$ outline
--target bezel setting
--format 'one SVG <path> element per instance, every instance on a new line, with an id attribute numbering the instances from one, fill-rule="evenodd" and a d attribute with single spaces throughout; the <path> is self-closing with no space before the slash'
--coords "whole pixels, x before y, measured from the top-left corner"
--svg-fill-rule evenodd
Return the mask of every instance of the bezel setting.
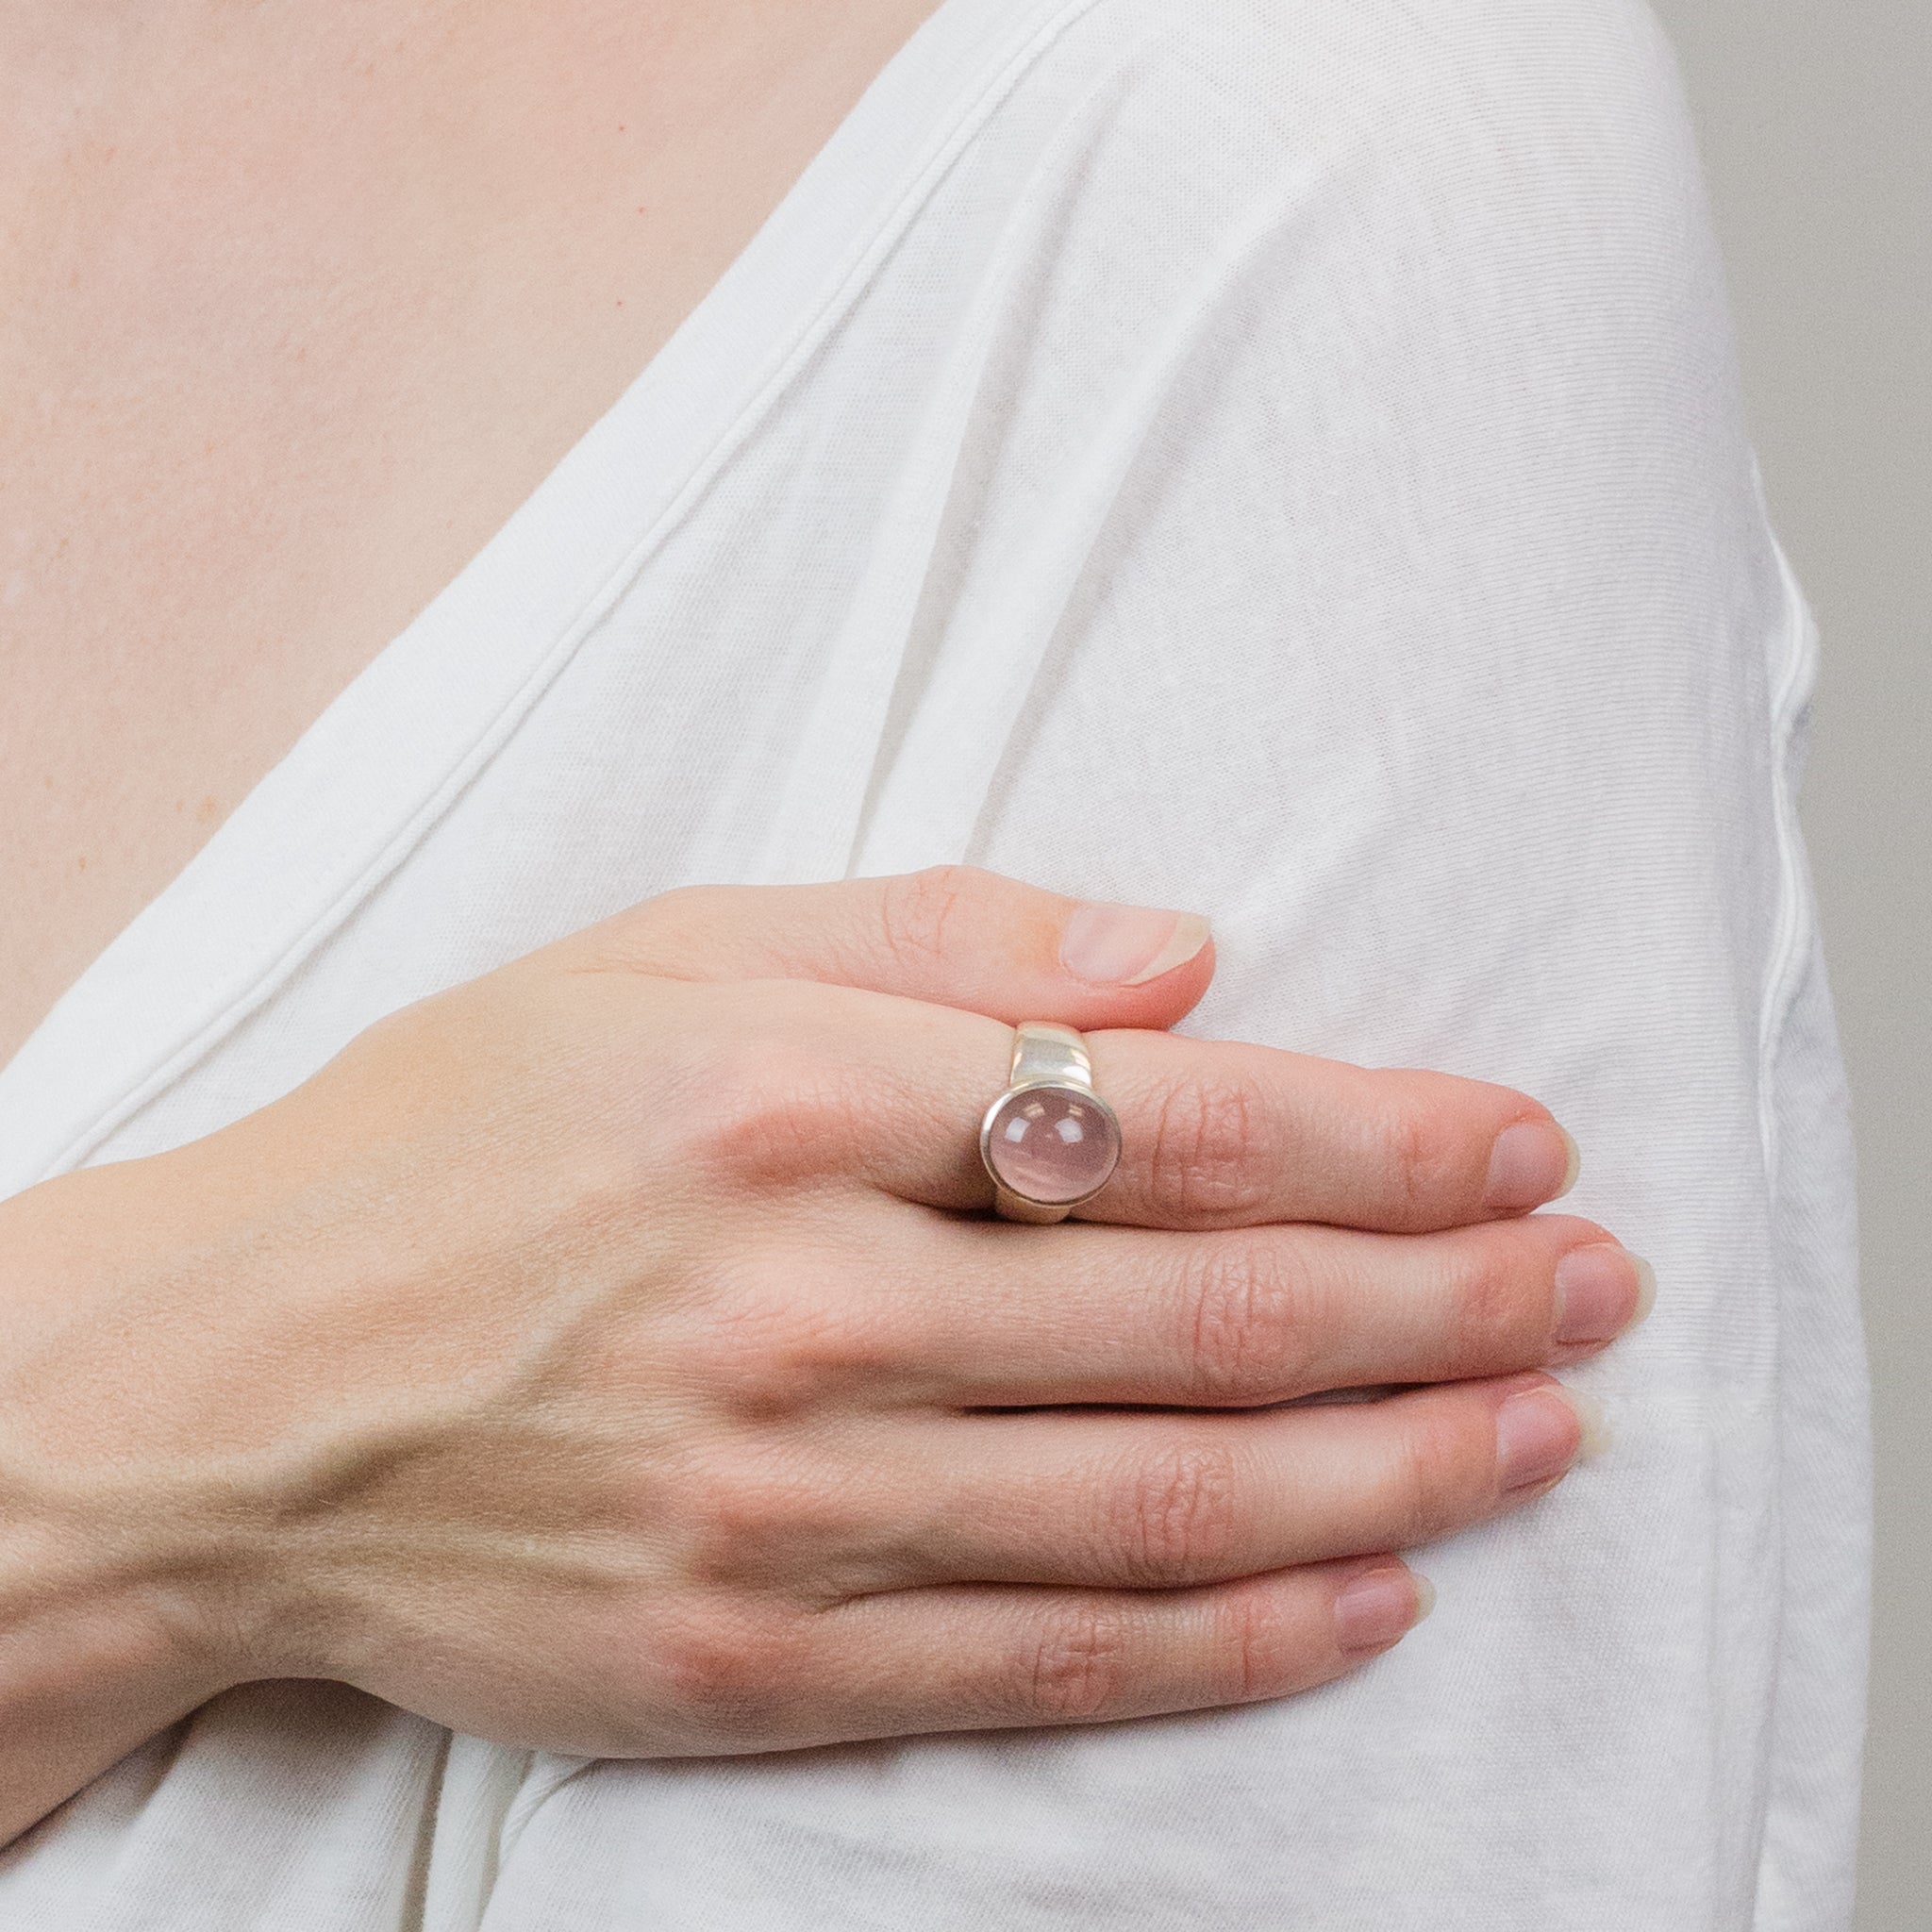
<path id="1" fill-rule="evenodd" d="M 1041 1079 L 1011 1086 L 1002 1091 L 987 1108 L 980 1125 L 979 1147 L 982 1164 L 995 1187 L 1015 1199 L 1042 1209 L 1068 1210 L 1095 1197 L 1106 1186 L 1117 1169 L 1123 1145 L 1122 1130 L 1115 1110 L 1090 1086 L 1064 1079 Z M 1073 1111 L 1089 1111 L 1104 1124 L 1111 1150 L 1104 1173 L 1094 1186 L 1076 1195 L 1043 1196 L 1014 1186 L 994 1162 L 994 1131 L 1001 1115 L 1029 1096 L 1046 1093 L 1061 1098 Z"/>

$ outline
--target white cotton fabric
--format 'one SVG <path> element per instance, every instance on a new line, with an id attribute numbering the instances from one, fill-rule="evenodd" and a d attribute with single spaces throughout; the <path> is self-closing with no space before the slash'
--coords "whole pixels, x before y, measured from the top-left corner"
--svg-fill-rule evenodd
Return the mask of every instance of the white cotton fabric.
<path id="1" fill-rule="evenodd" d="M 1431 1623 L 1348 1681 L 1276 1706 L 1083 1731 L 939 1738 L 737 1760 L 590 1764 L 478 1744 L 333 1686 L 244 1688 L 137 1754 L 0 1859 L 0 1924 L 46 1932 L 1822 1932 L 1848 1922 L 1862 1682 L 1867 1456 L 1845 1102 L 1790 794 L 1816 645 L 1758 495 L 1691 141 L 1667 46 L 1635 0 L 945 0 L 687 325 L 463 575 L 362 675 L 0 1074 L 0 1188 L 178 1144 L 286 1091 L 375 1018 L 669 886 L 698 880 L 808 880 L 966 858 L 1074 893 L 1200 908 L 1216 923 L 1220 976 L 1188 1030 L 1508 1081 L 1548 1101 L 1587 1150 L 1574 1200 L 1657 1264 L 1655 1318 L 1574 1378 L 1606 1401 L 1616 1445 L 1543 1503 L 1425 1553 L 1441 1601 Z"/>

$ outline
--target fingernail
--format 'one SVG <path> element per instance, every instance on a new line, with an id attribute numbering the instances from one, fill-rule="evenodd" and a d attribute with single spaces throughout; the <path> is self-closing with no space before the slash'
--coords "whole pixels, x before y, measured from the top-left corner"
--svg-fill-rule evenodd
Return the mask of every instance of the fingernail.
<path id="1" fill-rule="evenodd" d="M 1639 1296 L 1636 1309 L 1628 1325 L 1634 1326 L 1645 1320 L 1654 1308 L 1657 1296 L 1657 1276 L 1653 1265 L 1643 1258 L 1633 1255 L 1631 1258 L 1638 1272 L 1639 1279 Z"/>
<path id="2" fill-rule="evenodd" d="M 1553 1122 L 1521 1122 L 1505 1128 L 1494 1141 L 1485 1187 L 1484 1205 L 1492 1208 L 1531 1208 L 1560 1197 L 1574 1185 L 1580 1162 L 1574 1141 Z"/>
<path id="3" fill-rule="evenodd" d="M 1602 1406 L 1594 1397 L 1579 1390 L 1563 1386 L 1561 1392 L 1575 1412 L 1583 1434 L 1575 1460 L 1589 1462 L 1601 1456 L 1612 1443 L 1614 1433 Z"/>
<path id="4" fill-rule="evenodd" d="M 1607 1445 L 1610 1434 L 1599 1405 L 1580 1391 L 1558 1384 L 1546 1384 L 1518 1391 L 1503 1401 L 1495 1414 L 1499 1483 L 1506 1491 L 1547 1480 L 1564 1473 L 1577 1461 L 1596 1456 Z"/>
<path id="5" fill-rule="evenodd" d="M 1655 1296 L 1655 1276 L 1648 1264 L 1615 1242 L 1597 1242 L 1574 1248 L 1558 1259 L 1555 1271 L 1557 1308 L 1554 1341 L 1561 1344 L 1608 1341 L 1642 1317 Z"/>
<path id="6" fill-rule="evenodd" d="M 1090 903 L 1077 907 L 1063 925 L 1059 958 L 1063 966 L 1077 978 L 1098 985 L 1139 985 L 1166 974 L 1197 955 L 1209 939 L 1209 923 L 1199 915 L 1108 903 Z"/>
<path id="7" fill-rule="evenodd" d="M 1433 1587 L 1400 1565 L 1374 1569 L 1354 1577 L 1337 1595 L 1333 1607 L 1338 1647 L 1346 1654 L 1387 1649 L 1424 1617 L 1436 1601 Z"/>

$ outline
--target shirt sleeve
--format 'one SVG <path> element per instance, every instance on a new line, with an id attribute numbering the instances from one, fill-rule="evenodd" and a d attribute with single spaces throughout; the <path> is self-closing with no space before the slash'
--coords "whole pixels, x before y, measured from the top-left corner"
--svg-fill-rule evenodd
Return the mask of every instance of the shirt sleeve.
<path id="1" fill-rule="evenodd" d="M 1740 405 L 1722 278 L 1671 53 L 1641 7 L 1591 3 L 1208 8 L 1136 48 L 1070 119 L 997 291 L 1008 332 L 985 355 L 892 750 L 859 854 L 867 872 L 961 857 L 1079 893 L 1199 908 L 1215 920 L 1220 974 L 1188 1028 L 1380 1064 L 1427 1065 L 1521 1086 L 1549 1104 L 1583 1144 L 1583 1179 L 1565 1208 L 1601 1220 L 1658 1270 L 1656 1316 L 1574 1378 L 1605 1400 L 1617 1434 L 1608 1455 L 1533 1508 L 1421 1555 L 1441 1598 L 1428 1628 L 1355 1680 L 1240 1721 L 1273 1740 L 1274 1859 L 1246 1924 L 1824 1927 L 1849 1912 L 1866 1562 L 1863 1374 L 1857 1324 L 1843 1097 L 1790 791 L 1816 639 L 1766 519 Z M 1210 1728 L 1172 1736 L 1209 1791 L 1229 1780 Z M 1150 1841 L 1210 1829 L 1185 1807 L 1143 1822 Z"/>

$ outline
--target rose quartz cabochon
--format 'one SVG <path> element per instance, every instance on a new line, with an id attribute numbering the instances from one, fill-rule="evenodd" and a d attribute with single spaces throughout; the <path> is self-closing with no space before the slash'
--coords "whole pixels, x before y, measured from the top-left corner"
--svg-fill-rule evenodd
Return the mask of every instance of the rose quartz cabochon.
<path id="1" fill-rule="evenodd" d="M 986 1139 L 987 1160 L 998 1181 L 1020 1196 L 1048 1205 L 1076 1202 L 1095 1191 L 1112 1173 L 1120 1153 L 1119 1129 L 1109 1114 L 1071 1090 L 1048 1087 L 1014 1092 L 1002 1101 L 993 1115 Z"/>

